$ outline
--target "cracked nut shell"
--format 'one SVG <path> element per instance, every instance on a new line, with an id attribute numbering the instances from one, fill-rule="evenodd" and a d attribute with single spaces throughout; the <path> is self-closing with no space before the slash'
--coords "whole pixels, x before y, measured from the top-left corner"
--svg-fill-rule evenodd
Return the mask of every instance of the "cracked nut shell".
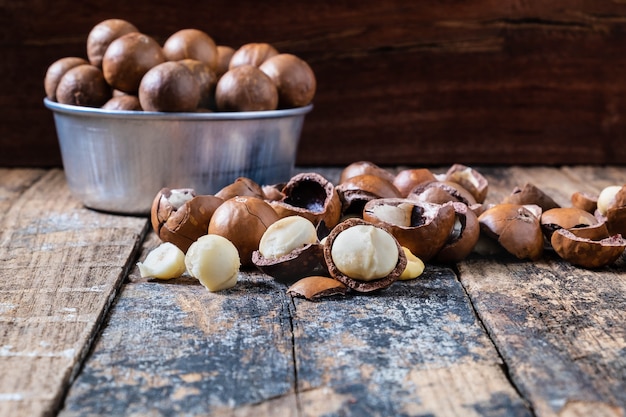
<path id="1" fill-rule="evenodd" d="M 626 247 L 626 241 L 619 235 L 610 236 L 608 234 L 601 234 L 592 238 L 591 234 L 596 234 L 595 230 L 590 234 L 584 227 L 579 229 L 559 229 L 552 234 L 551 243 L 555 251 L 561 258 L 574 265 L 589 269 L 600 268 L 612 264 L 623 254 Z M 591 226 L 594 230 L 598 227 Z"/>
<path id="2" fill-rule="evenodd" d="M 394 199 L 379 199 L 369 201 L 365 206 L 363 212 L 363 219 L 374 224 L 381 225 L 390 231 L 398 241 L 416 256 L 425 262 L 431 260 L 441 249 L 448 239 L 455 221 L 455 210 L 451 204 L 443 205 L 408 199 L 398 198 Z"/>
<path id="3" fill-rule="evenodd" d="M 347 286 L 336 279 L 324 276 L 309 276 L 301 279 L 296 282 L 288 288 L 287 293 L 293 296 L 306 298 L 308 300 L 315 300 L 336 295 L 343 295 L 347 292 L 348 288 Z"/>

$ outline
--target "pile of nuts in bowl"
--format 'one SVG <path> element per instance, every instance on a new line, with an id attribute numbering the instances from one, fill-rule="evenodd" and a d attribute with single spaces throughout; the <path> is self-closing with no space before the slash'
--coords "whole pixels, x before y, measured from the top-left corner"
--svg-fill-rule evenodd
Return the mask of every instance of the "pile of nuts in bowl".
<path id="1" fill-rule="evenodd" d="M 626 248 L 626 185 L 608 186 L 595 196 L 578 192 L 571 195 L 571 206 L 562 207 L 538 187 L 529 183 L 515 189 L 499 203 L 485 203 L 489 187 L 486 178 L 474 168 L 454 163 L 444 174 L 436 174 L 425 168 L 405 169 L 395 174 L 368 161 L 359 161 L 345 167 L 336 185 L 315 171 L 296 174 L 284 184 L 260 185 L 247 178 L 239 178 L 213 195 L 196 195 L 193 189 L 163 189 L 155 196 L 151 213 L 152 228 L 163 243 L 152 251 L 138 264 L 142 276 L 169 279 L 185 273 L 197 279 L 209 290 L 216 291 L 235 286 L 240 268 L 255 268 L 289 286 L 289 294 L 312 299 L 349 292 L 364 293 L 385 289 L 397 281 L 416 278 L 423 272 L 425 263 L 448 264 L 461 261 L 472 254 L 483 256 L 503 254 L 522 260 L 537 261 L 548 249 L 570 264 L 585 268 L 600 268 L 616 263 Z"/>
<path id="2" fill-rule="evenodd" d="M 307 62 L 292 54 L 280 52 L 270 44 L 261 42 L 244 44 L 236 49 L 226 45 L 217 45 L 213 38 L 202 30 L 190 28 L 180 30 L 173 34 L 161 45 L 152 37 L 143 33 L 133 24 L 122 19 L 109 19 L 96 24 L 88 34 L 86 45 L 87 57 L 63 57 L 49 66 L 44 79 L 46 99 L 63 104 L 94 107 L 112 110 L 171 112 L 220 111 L 262 111 L 301 107 L 312 103 L 316 90 L 315 74 Z"/>

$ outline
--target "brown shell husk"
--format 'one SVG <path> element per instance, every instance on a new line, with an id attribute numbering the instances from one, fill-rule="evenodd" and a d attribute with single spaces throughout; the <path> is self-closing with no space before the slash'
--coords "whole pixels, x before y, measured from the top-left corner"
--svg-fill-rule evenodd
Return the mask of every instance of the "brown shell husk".
<path id="1" fill-rule="evenodd" d="M 304 277 L 311 275 L 315 271 L 322 271 L 326 269 L 326 265 L 324 257 L 323 245 L 317 243 L 313 243 L 294 250 L 288 254 L 277 258 L 266 258 L 256 249 L 252 254 L 252 262 L 260 271 L 272 277 L 277 281 L 289 285 Z"/>
<path id="2" fill-rule="evenodd" d="M 480 215 L 478 219 L 481 229 L 487 236 L 497 239 L 498 243 L 511 254 L 520 259 L 538 260 L 542 256 L 544 247 L 544 238 L 537 212 L 540 212 L 539 207 L 536 212 L 532 210 L 533 206 L 527 206 L 516 204 L 498 204 L 488 209 Z"/>
<path id="3" fill-rule="evenodd" d="M 336 295 L 345 295 L 348 289 L 346 285 L 336 279 L 325 276 L 308 276 L 297 281 L 288 288 L 287 293 L 293 296 L 306 298 L 308 300 L 315 300 Z"/>
<path id="4" fill-rule="evenodd" d="M 348 276 L 342 273 L 335 265 L 333 261 L 331 251 L 335 238 L 342 232 L 354 226 L 361 225 L 370 225 L 384 230 L 389 233 L 387 229 L 379 225 L 375 225 L 360 218 L 350 218 L 338 224 L 331 232 L 328 236 L 324 245 L 324 256 L 328 271 L 331 276 L 357 292 L 366 293 L 384 289 L 392 285 L 400 276 L 406 267 L 407 261 L 406 255 L 399 242 L 396 239 L 396 243 L 398 250 L 398 260 L 394 269 L 390 274 L 382 278 L 369 281 L 363 281 Z"/>
<path id="5" fill-rule="evenodd" d="M 347 179 L 336 187 L 341 203 L 341 212 L 343 216 L 350 215 L 354 215 L 361 216 L 363 208 L 368 201 L 381 198 L 399 198 L 401 195 L 397 188 L 388 180 L 372 174 L 361 174 Z"/>
<path id="6" fill-rule="evenodd" d="M 394 178 L 394 174 L 387 170 L 370 161 L 356 161 L 346 166 L 341 172 L 339 180 L 339 184 L 340 184 L 353 177 L 364 174 L 370 174 L 375 175 L 384 179 L 388 181 L 393 182 Z"/>
<path id="7" fill-rule="evenodd" d="M 592 195 L 588 193 L 577 191 L 572 194 L 570 199 L 573 207 L 581 209 L 593 214 L 597 208 L 597 195 Z"/>
<path id="8" fill-rule="evenodd" d="M 251 196 L 266 200 L 266 196 L 261 186 L 252 179 L 245 177 L 239 177 L 232 182 L 233 183 L 227 185 L 214 194 L 215 196 L 224 199 L 222 200 L 227 200 L 233 197 L 240 196 Z"/>
<path id="9" fill-rule="evenodd" d="M 531 183 L 526 183 L 522 188 L 516 187 L 511 193 L 503 199 L 502 203 L 508 204 L 529 205 L 536 205 L 541 207 L 542 211 L 546 211 L 550 209 L 559 207 L 561 206 L 542 190 Z"/>
<path id="10" fill-rule="evenodd" d="M 424 262 L 431 260 L 441 249 L 447 241 L 455 221 L 455 210 L 451 204 L 442 205 L 404 198 L 392 199 L 378 199 L 368 202 L 365 206 L 363 212 L 363 220 L 382 226 L 391 232 L 401 245 L 405 247 Z M 413 221 L 412 226 L 395 225 L 379 219 L 372 210 L 375 205 L 397 205 L 407 203 L 414 207 L 412 215 Z"/>
<path id="11" fill-rule="evenodd" d="M 333 184 L 324 177 L 317 173 L 311 172 L 309 173 L 301 173 L 294 176 L 287 182 L 281 191 L 284 197 L 279 200 L 269 202 L 280 218 L 295 215 L 301 216 L 309 220 L 316 226 L 322 222 L 330 229 L 339 222 L 341 214 L 341 202 Z"/>
<path id="12" fill-rule="evenodd" d="M 479 171 L 471 167 L 461 164 L 454 164 L 448 169 L 443 180 L 457 183 L 472 194 L 477 203 L 483 203 L 485 200 L 488 193 L 488 181 Z"/>
<path id="13" fill-rule="evenodd" d="M 430 170 L 426 168 L 412 168 L 399 171 L 394 178 L 393 183 L 400 193 L 401 197 L 406 198 L 411 191 L 420 184 L 436 181 L 436 178 Z"/>
<path id="14" fill-rule="evenodd" d="M 466 258 L 473 250 L 477 243 L 480 236 L 480 228 L 477 215 L 465 204 L 459 202 L 447 203 L 452 205 L 455 211 L 455 216 L 459 221 L 462 227 L 457 235 L 452 232 L 444 245 L 434 257 L 434 261 L 444 263 L 452 263 L 460 261 Z"/>
<path id="15" fill-rule="evenodd" d="M 626 236 L 626 206 L 619 206 L 621 207 L 611 208 L 607 210 L 606 217 L 607 228 L 611 234 L 621 234 L 622 236 Z"/>
<path id="16" fill-rule="evenodd" d="M 598 223 L 597 218 L 591 213 L 579 208 L 573 207 L 560 207 L 556 208 L 550 209 L 541 214 L 540 222 L 543 231 L 548 241 L 554 231 L 560 228 L 570 229 L 572 228 L 589 226 Z"/>
<path id="17" fill-rule="evenodd" d="M 596 240 L 581 236 L 580 229 L 560 229 L 554 232 L 551 239 L 551 244 L 555 251 L 561 258 L 574 265 L 591 269 L 599 268 L 613 264 L 624 252 L 626 248 L 626 242 L 621 235 L 615 235 Z"/>
<path id="18" fill-rule="evenodd" d="M 153 228 L 155 232 L 163 242 L 169 242 L 175 245 L 184 252 L 188 251 L 189 246 L 200 237 L 208 233 L 208 224 L 215 211 L 223 202 L 223 200 L 211 195 L 196 195 L 192 189 L 180 189 L 187 190 L 194 195 L 191 199 L 183 204 L 178 209 L 174 209 L 168 199 L 172 189 L 162 189 L 156 197 L 153 203 L 151 211 L 151 220 Z"/>
<path id="19" fill-rule="evenodd" d="M 428 183 L 424 183 L 417 186 L 410 192 L 407 198 L 438 204 L 443 204 L 447 202 L 461 202 L 469 206 L 476 204 L 477 202 L 472 194 L 457 183 L 449 181 L 433 181 Z"/>

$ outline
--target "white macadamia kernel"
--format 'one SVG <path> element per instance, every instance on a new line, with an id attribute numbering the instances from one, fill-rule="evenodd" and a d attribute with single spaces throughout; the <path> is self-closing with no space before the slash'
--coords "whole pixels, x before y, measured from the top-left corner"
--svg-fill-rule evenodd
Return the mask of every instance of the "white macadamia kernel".
<path id="1" fill-rule="evenodd" d="M 219 235 L 209 234 L 200 237 L 190 246 L 185 257 L 185 263 L 188 274 L 199 280 L 201 284 L 210 291 L 218 291 L 230 288 L 236 285 L 241 264 L 238 251 L 234 244 L 229 240 Z"/>
<path id="2" fill-rule="evenodd" d="M 331 252 L 332 261 L 340 272 L 349 277 L 357 280 L 370 281 L 388 276 L 396 266 L 399 256 L 397 243 L 391 234 L 380 228 L 370 225 L 357 225 L 340 232 L 332 243 Z"/>
<path id="3" fill-rule="evenodd" d="M 170 279 L 179 277 L 186 271 L 185 260 L 185 255 L 181 249 L 169 242 L 165 242 L 150 251 L 143 262 L 138 262 L 137 265 L 142 278 L 151 277 L 161 279 Z"/>
<path id="4" fill-rule="evenodd" d="M 177 210 L 185 203 L 191 200 L 194 196 L 189 189 L 172 189 L 168 198 L 167 199 L 174 209 Z"/>
<path id="5" fill-rule="evenodd" d="M 317 234 L 314 224 L 309 220 L 300 216 L 289 216 L 280 219 L 270 225 L 263 234 L 259 243 L 259 251 L 264 258 L 276 258 L 284 256 L 296 249 L 309 244 L 317 243 Z"/>
<path id="6" fill-rule="evenodd" d="M 398 226 L 407 227 L 411 225 L 411 216 L 414 205 L 407 203 L 401 203 L 397 205 L 391 205 L 385 204 L 376 206 L 372 208 L 373 214 L 381 221 Z"/>
<path id="7" fill-rule="evenodd" d="M 597 200 L 597 208 L 599 213 L 605 216 L 608 210 L 615 202 L 615 198 L 618 191 L 623 187 L 616 185 L 608 186 L 603 189 L 600 193 Z"/>

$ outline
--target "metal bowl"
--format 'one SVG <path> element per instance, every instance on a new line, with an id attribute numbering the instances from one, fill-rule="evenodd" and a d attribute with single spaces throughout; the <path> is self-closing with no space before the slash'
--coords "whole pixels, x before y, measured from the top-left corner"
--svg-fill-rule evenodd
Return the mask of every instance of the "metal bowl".
<path id="1" fill-rule="evenodd" d="M 213 194 L 239 177 L 248 177 L 262 185 L 287 181 L 292 175 L 301 131 L 305 115 L 312 110 L 312 106 L 283 110 L 247 112 L 183 113 L 120 111 L 65 105 L 44 99 L 44 105 L 53 112 L 65 172 L 70 192 L 88 208 L 122 214 L 148 214 L 155 195 L 162 188 L 193 188 L 200 194 Z"/>

